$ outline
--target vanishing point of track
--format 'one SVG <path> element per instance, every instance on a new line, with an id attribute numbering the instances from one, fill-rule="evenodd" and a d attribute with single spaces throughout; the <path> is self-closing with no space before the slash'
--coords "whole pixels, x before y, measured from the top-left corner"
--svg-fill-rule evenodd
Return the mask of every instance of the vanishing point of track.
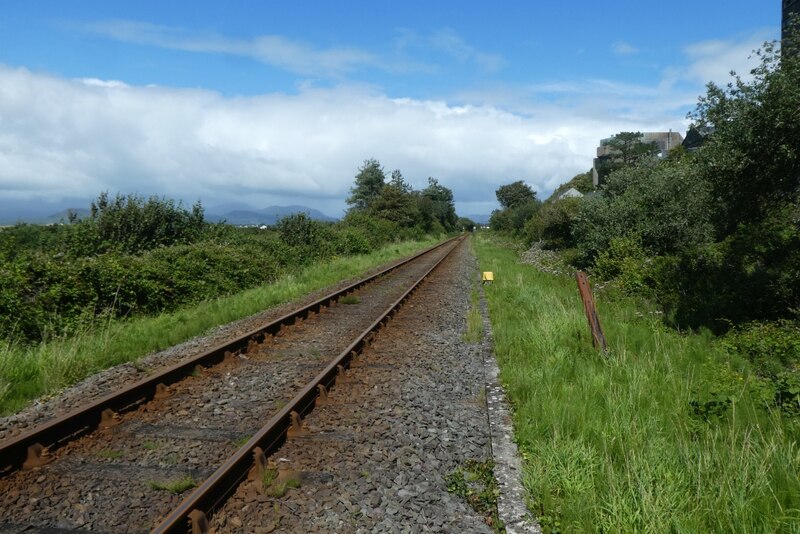
<path id="1" fill-rule="evenodd" d="M 263 465 L 265 458 L 279 447 L 317 403 L 323 402 L 328 389 L 344 376 L 352 358 L 360 352 L 408 298 L 414 289 L 460 241 L 450 241 L 325 297 L 245 335 L 161 371 L 151 377 L 0 444 L 0 504 L 0 526 L 26 523 L 48 529 L 90 528 L 102 531 L 145 531 L 157 524 L 155 532 L 187 532 L 194 528 L 201 532 L 206 519 L 251 471 Z M 202 483 L 183 500 L 167 492 L 115 491 L 125 485 L 153 483 L 179 475 Z M 120 449 L 141 451 L 122 466 L 114 458 Z M 351 294 L 359 296 L 361 305 L 336 305 L 338 299 Z M 87 496 L 94 510 L 80 509 Z"/>

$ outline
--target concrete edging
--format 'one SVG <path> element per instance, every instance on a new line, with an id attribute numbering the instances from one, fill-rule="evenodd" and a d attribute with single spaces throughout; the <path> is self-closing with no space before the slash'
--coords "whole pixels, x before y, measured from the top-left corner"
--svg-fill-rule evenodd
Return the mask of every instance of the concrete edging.
<path id="1" fill-rule="evenodd" d="M 480 307 L 484 331 L 483 338 L 481 342 L 484 366 L 487 409 L 489 422 L 491 447 L 494 461 L 494 475 L 500 490 L 497 504 L 499 518 L 504 522 L 506 534 L 526 533 L 541 534 L 541 529 L 536 519 L 532 517 L 525 503 L 526 493 L 521 481 L 522 467 L 518 449 L 513 440 L 514 430 L 511 416 L 504 389 L 499 379 L 499 368 L 494 354 L 491 324 L 483 285 L 479 285 Z"/>

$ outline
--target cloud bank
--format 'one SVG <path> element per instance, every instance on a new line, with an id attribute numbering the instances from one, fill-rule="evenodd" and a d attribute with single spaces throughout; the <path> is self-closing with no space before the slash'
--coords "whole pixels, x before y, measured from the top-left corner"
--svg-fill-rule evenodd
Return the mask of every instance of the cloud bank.
<path id="1" fill-rule="evenodd" d="M 686 114 L 702 91 L 701 84 L 727 69 L 745 66 L 740 54 L 759 37 L 740 42 L 702 43 L 686 48 L 687 65 L 666 70 L 660 83 L 653 87 L 592 80 L 497 86 L 450 96 L 447 101 L 391 97 L 375 87 L 344 84 L 322 88 L 306 84 L 295 94 L 274 93 L 248 97 L 230 97 L 208 90 L 129 85 L 120 80 L 71 79 L 0 65 L 0 208 L 17 199 L 94 198 L 100 191 L 164 195 L 190 202 L 200 199 L 206 204 L 243 200 L 256 206 L 299 203 L 339 216 L 359 165 L 367 158 L 378 158 L 389 172 L 398 167 L 415 188 L 423 188 L 431 175 L 453 190 L 460 214 L 489 213 L 496 205 L 494 192 L 500 185 L 523 179 L 544 197 L 561 183 L 589 169 L 598 140 L 620 131 L 684 130 Z M 469 61 L 493 63 L 445 32 L 439 45 Z"/>
<path id="2" fill-rule="evenodd" d="M 369 88 L 354 86 L 320 89 L 308 88 L 295 95 L 276 94 L 231 98 L 205 90 L 130 86 L 118 81 L 68 79 L 0 66 L 0 199 L 93 196 L 103 190 L 167 195 L 191 201 L 245 200 L 266 204 L 295 200 L 339 214 L 358 167 L 365 158 L 377 157 L 389 170 L 399 168 L 414 186 L 423 187 L 428 176 L 434 176 L 453 190 L 460 205 L 484 211 L 492 209 L 496 186 L 522 178 L 542 192 L 590 166 L 597 135 L 608 126 L 578 117 L 543 111 L 535 116 L 518 114 L 489 105 L 450 105 L 441 101 L 392 98 Z"/>

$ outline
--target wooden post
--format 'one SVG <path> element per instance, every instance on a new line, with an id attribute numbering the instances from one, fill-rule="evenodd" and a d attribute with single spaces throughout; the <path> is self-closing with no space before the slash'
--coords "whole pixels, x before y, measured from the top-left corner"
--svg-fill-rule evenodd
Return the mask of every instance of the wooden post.
<path id="1" fill-rule="evenodd" d="M 586 274 L 579 270 L 576 274 L 576 278 L 580 295 L 583 303 L 585 314 L 589 323 L 594 347 L 600 349 L 604 354 L 607 350 L 607 344 L 603 333 L 595 306 L 590 286 Z"/>

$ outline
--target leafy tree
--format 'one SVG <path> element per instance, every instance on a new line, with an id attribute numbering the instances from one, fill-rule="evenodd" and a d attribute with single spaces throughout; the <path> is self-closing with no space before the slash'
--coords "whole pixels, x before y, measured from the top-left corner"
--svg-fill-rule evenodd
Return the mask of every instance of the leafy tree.
<path id="1" fill-rule="evenodd" d="M 360 210 L 367 210 L 371 206 L 373 202 L 380 194 L 385 184 L 386 178 L 384 171 L 379 162 L 375 159 L 369 159 L 364 161 L 355 178 L 355 183 L 351 190 L 351 194 L 346 201 L 351 207 L 351 209 Z"/>
<path id="2" fill-rule="evenodd" d="M 496 196 L 498 201 L 503 209 L 513 208 L 536 200 L 536 194 L 531 187 L 520 180 L 500 187 L 496 191 Z"/>
<path id="3" fill-rule="evenodd" d="M 606 249 L 613 238 L 622 237 L 629 238 L 639 243 L 651 255 L 671 254 L 710 242 L 713 236 L 708 209 L 711 199 L 705 182 L 699 178 L 690 161 L 662 161 L 646 160 L 639 164 L 618 170 L 610 175 L 601 189 L 602 195 L 582 200 L 580 211 L 574 219 L 574 235 L 587 260 L 591 260 L 600 252 Z"/>
<path id="4" fill-rule="evenodd" d="M 517 234 L 521 233 L 526 222 L 533 217 L 542 203 L 536 197 L 536 193 L 528 185 L 521 181 L 502 186 L 496 190 L 496 196 L 503 209 L 493 211 L 490 220 L 490 225 L 492 229 L 502 232 Z"/>
<path id="5" fill-rule="evenodd" d="M 459 217 L 457 223 L 457 227 L 464 231 L 471 232 L 476 228 L 477 224 L 469 218 L 463 217 Z"/>
<path id="6" fill-rule="evenodd" d="M 600 177 L 601 183 L 611 173 L 627 166 L 632 165 L 644 159 L 650 159 L 658 153 L 659 149 L 655 143 L 642 141 L 642 136 L 641 132 L 620 132 L 612 137 L 606 144 L 610 149 L 610 154 L 598 158 L 597 170 Z"/>
<path id="7" fill-rule="evenodd" d="M 412 195 L 412 188 L 404 179 L 400 171 L 395 169 L 389 182 L 381 190 L 379 194 L 373 201 L 368 211 L 373 216 L 397 223 L 399 226 L 408 228 L 414 226 L 419 218 L 418 207 Z"/>
<path id="8" fill-rule="evenodd" d="M 319 245 L 328 234 L 325 223 L 312 219 L 307 213 L 296 213 L 281 218 L 276 225 L 279 234 L 282 241 L 288 245 L 293 246 L 312 246 Z"/>
<path id="9" fill-rule="evenodd" d="M 527 242 L 544 241 L 545 248 L 558 249 L 569 248 L 575 245 L 572 229 L 580 211 L 584 199 L 578 198 L 566 198 L 544 203 L 539 211 L 525 223 L 524 232 Z"/>
<path id="10" fill-rule="evenodd" d="M 685 324 L 703 324 L 722 330 L 735 323 L 756 319 L 775 319 L 796 314 L 800 300 L 800 178 L 800 55 L 789 53 L 782 56 L 773 41 L 759 50 L 760 65 L 751 71 L 752 78 L 747 82 L 737 75 L 724 89 L 711 83 L 691 117 L 701 126 L 714 130 L 695 157 L 699 177 L 707 183 L 713 201 L 707 205 L 715 228 L 717 242 L 680 256 L 671 280 L 677 298 L 676 315 Z M 790 34 L 794 39 L 800 34 L 796 28 L 790 28 Z"/>
<path id="11" fill-rule="evenodd" d="M 758 53 L 762 63 L 751 71 L 752 81 L 746 81 L 737 75 L 725 88 L 709 83 L 706 95 L 700 98 L 697 108 L 690 116 L 701 126 L 713 129 L 713 133 L 699 153 L 698 162 L 704 177 L 711 185 L 713 194 L 718 200 L 715 221 L 722 236 L 734 231 L 738 225 L 764 219 L 774 207 L 797 202 L 800 185 L 800 55 L 786 54 L 781 61 L 776 43 L 767 43 Z"/>
<path id="12" fill-rule="evenodd" d="M 594 191 L 594 187 L 592 179 L 592 172 L 590 169 L 588 172 L 577 174 L 572 179 L 556 188 L 551 195 L 545 202 L 557 200 L 560 194 L 572 188 L 584 194 Z"/>
<path id="13" fill-rule="evenodd" d="M 429 211 L 427 217 L 438 222 L 445 231 L 451 231 L 455 229 L 458 218 L 455 211 L 453 196 L 452 190 L 440 184 L 435 178 L 428 177 L 428 187 L 421 191 L 422 202 L 419 203 L 420 211 Z"/>

